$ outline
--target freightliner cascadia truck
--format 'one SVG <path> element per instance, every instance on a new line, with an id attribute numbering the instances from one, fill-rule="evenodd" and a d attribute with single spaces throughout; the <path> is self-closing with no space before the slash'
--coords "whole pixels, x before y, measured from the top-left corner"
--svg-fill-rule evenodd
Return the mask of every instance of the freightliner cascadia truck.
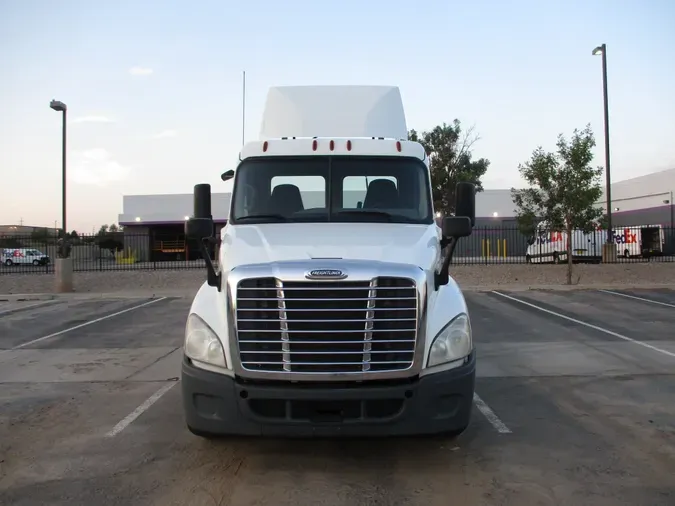
<path id="1" fill-rule="evenodd" d="M 460 434 L 470 423 L 475 380 L 476 358 L 468 309 L 463 294 L 448 272 L 457 240 L 471 234 L 475 219 L 475 185 L 461 182 L 448 190 L 456 200 L 456 215 L 435 220 L 428 156 L 421 144 L 409 141 L 400 90 L 389 86 L 294 86 L 269 89 L 259 139 L 243 145 L 237 166 L 220 177 L 233 183 L 228 221 L 216 237 L 211 208 L 211 185 L 198 183 L 194 189 L 194 214 L 185 222 L 187 236 L 199 242 L 206 264 L 206 279 L 196 295 L 187 316 L 181 375 L 183 406 L 188 429 L 197 436 L 244 435 L 293 437 L 384 436 L 440 433 Z"/>

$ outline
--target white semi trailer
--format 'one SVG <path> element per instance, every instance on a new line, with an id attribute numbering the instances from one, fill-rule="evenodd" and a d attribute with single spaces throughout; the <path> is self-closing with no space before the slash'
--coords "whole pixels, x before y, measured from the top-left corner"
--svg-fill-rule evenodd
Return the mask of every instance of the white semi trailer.
<path id="1" fill-rule="evenodd" d="M 457 213 L 435 224 L 428 158 L 421 144 L 407 140 L 407 129 L 399 89 L 385 86 L 273 87 L 268 94 L 260 139 L 243 145 L 237 169 L 223 174 L 223 180 L 234 179 L 228 223 L 215 239 L 209 184 L 195 185 L 193 216 L 186 222 L 186 234 L 201 241 L 208 277 L 196 295 L 187 318 L 181 385 L 187 428 L 204 438 L 222 434 L 297 436 L 351 436 L 462 432 L 470 422 L 477 361 L 468 309 L 460 289 L 448 272 L 456 240 L 471 234 L 475 218 L 475 186 L 461 182 L 455 189 Z M 213 262 L 207 251 L 218 245 L 218 262 Z M 363 189 L 363 198 L 353 198 L 357 188 Z"/>

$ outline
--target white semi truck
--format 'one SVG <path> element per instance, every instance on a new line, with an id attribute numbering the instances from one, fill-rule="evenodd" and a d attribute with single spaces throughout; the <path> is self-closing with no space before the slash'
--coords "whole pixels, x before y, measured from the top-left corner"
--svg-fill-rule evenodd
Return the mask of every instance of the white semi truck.
<path id="1" fill-rule="evenodd" d="M 208 183 L 194 186 L 194 214 L 186 223 L 186 235 L 200 240 L 208 276 L 195 297 L 187 319 L 181 382 L 185 417 L 189 430 L 202 437 L 230 434 L 291 436 L 379 436 L 430 433 L 461 433 L 470 422 L 475 380 L 476 356 L 468 310 L 462 292 L 448 272 L 456 240 L 471 234 L 475 218 L 475 186 L 465 182 L 447 190 L 456 194 L 456 216 L 444 218 L 440 227 L 435 223 L 428 158 L 421 144 L 409 141 L 399 88 L 384 86 L 311 86 L 270 88 L 259 139 L 242 146 L 238 167 L 221 175 L 223 180 L 234 179 L 229 220 L 216 239 L 211 212 L 211 192 Z M 207 252 L 217 246 L 217 263 Z"/>

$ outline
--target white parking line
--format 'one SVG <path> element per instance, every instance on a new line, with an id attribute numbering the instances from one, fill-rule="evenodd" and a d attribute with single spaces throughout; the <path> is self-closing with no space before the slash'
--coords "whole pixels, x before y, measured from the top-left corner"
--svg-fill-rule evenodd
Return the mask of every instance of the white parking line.
<path id="1" fill-rule="evenodd" d="M 168 297 L 161 297 L 146 302 L 142 304 L 128 308 L 118 312 L 95 319 L 73 327 L 29 341 L 11 348 L 13 350 L 19 349 L 42 341 L 51 338 L 64 334 L 71 331 L 76 330 L 95 323 L 126 313 L 130 311 L 144 307 L 166 299 Z"/>
<path id="2" fill-rule="evenodd" d="M 516 298 L 496 291 L 491 292 L 500 296 L 536 309 L 541 311 L 593 329 L 626 341 L 642 346 L 671 357 L 675 358 L 675 353 L 665 350 L 641 341 L 636 340 L 618 333 L 577 319 L 555 312 L 525 301 Z"/>
<path id="3" fill-rule="evenodd" d="M 661 305 L 673 308 L 675 308 L 675 304 L 671 304 L 663 302 L 626 294 L 609 290 L 599 289 L 598 291 L 609 294 L 620 296 L 637 300 L 654 304 Z"/>
<path id="4" fill-rule="evenodd" d="M 475 392 L 473 398 L 475 404 L 478 409 L 487 419 L 491 424 L 498 432 L 503 434 L 512 433 L 512 432 L 491 409 Z"/>
<path id="5" fill-rule="evenodd" d="M 167 384 L 166 384 L 140 405 L 126 417 L 113 427 L 106 435 L 106 437 L 113 437 L 120 433 L 145 411 L 149 408 L 167 392 L 178 382 L 172 382 Z"/>

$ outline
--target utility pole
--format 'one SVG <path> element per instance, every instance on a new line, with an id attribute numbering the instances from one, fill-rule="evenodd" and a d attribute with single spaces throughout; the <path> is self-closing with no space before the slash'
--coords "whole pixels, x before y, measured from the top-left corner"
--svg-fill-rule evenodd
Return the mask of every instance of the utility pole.
<path id="1" fill-rule="evenodd" d="M 601 55 L 602 59 L 603 100 L 604 124 L 604 136 L 606 184 L 607 215 L 608 225 L 608 231 L 607 242 L 613 242 L 612 210 L 611 193 L 610 147 L 609 134 L 608 90 L 607 77 L 607 51 L 606 44 L 599 46 L 593 50 L 593 55 Z"/>

